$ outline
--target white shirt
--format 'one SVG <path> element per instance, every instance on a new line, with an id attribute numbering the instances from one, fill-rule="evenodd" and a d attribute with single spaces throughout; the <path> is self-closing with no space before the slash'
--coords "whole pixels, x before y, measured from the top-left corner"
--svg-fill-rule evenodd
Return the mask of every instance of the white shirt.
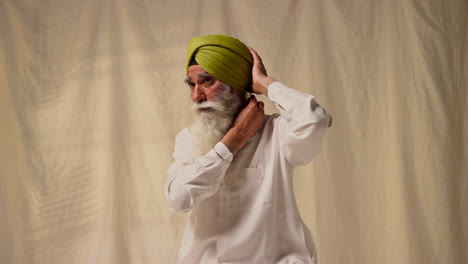
<path id="1" fill-rule="evenodd" d="M 173 156 L 175 160 L 169 167 L 169 176 L 165 184 L 165 195 L 173 211 L 177 213 L 192 212 L 183 237 L 179 252 L 179 263 L 253 263 L 257 264 L 270 263 L 317 263 L 317 253 L 313 236 L 300 217 L 294 197 L 292 176 L 295 166 L 310 162 L 319 153 L 324 134 L 331 123 L 331 117 L 325 109 L 318 105 L 313 96 L 287 87 L 278 81 L 268 86 L 268 97 L 278 108 L 281 114 L 265 115 L 262 128 L 250 139 L 238 153 L 232 163 L 233 155 L 223 143 L 219 142 L 206 155 L 197 158 L 192 143 L 190 128 L 185 128 L 177 136 Z M 233 183 L 223 183 L 224 176 L 230 173 L 235 173 L 238 180 Z"/>

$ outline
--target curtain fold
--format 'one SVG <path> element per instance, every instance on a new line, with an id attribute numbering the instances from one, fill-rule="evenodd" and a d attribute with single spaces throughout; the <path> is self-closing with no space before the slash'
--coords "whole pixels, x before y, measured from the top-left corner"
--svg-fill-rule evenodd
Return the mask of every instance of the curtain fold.
<path id="1" fill-rule="evenodd" d="M 295 175 L 295 194 L 302 217 L 316 238 L 319 263 L 381 264 L 406 263 L 468 263 L 468 94 L 468 2 L 463 0 L 359 1 L 336 0 L 292 1 L 158 1 L 140 0 L 64 1 L 0 0 L 0 220 L 0 260 L 6 263 L 176 263 L 178 249 L 188 216 L 173 215 L 162 193 L 177 133 L 192 123 L 189 90 L 184 84 L 186 48 L 191 37 L 216 33 L 234 36 L 259 52 L 270 75 L 291 87 L 311 94 L 333 115 L 333 124 L 325 138 L 320 155 L 310 164 L 297 168 Z M 267 113 L 277 112 L 267 98 L 261 96 Z"/>

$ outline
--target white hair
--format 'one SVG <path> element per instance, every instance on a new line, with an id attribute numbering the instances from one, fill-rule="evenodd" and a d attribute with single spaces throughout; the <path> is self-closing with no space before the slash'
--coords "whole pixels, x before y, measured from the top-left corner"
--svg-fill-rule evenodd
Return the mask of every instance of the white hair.
<path id="1" fill-rule="evenodd" d="M 241 95 L 237 94 L 228 84 L 222 82 L 223 90 L 217 94 L 216 94 L 213 101 L 207 101 L 200 103 L 193 103 L 192 108 L 197 118 L 191 128 L 193 143 L 197 156 L 205 155 L 215 144 L 221 140 L 231 127 L 235 116 L 238 113 L 243 102 Z M 200 108 L 212 108 L 208 111 L 199 111 Z"/>

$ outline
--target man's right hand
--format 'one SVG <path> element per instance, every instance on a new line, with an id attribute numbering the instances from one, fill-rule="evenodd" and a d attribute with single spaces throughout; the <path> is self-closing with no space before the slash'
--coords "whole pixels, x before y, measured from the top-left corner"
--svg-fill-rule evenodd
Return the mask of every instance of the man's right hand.
<path id="1" fill-rule="evenodd" d="M 226 134 L 221 141 L 225 144 L 234 156 L 238 153 L 248 140 L 251 137 L 262 127 L 264 114 L 264 102 L 258 102 L 253 94 L 250 100 L 246 107 L 242 109 L 234 121 L 232 127 Z"/>

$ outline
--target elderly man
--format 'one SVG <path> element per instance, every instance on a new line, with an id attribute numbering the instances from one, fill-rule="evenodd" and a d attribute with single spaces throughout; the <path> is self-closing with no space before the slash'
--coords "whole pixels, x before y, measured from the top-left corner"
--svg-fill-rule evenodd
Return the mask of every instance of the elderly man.
<path id="1" fill-rule="evenodd" d="M 319 152 L 325 131 L 331 124 L 331 117 L 325 109 L 320 106 L 312 96 L 290 88 L 268 76 L 261 60 L 257 53 L 235 38 L 221 35 L 209 35 L 194 38 L 190 41 L 187 56 L 187 77 L 185 81 L 189 87 L 196 119 L 192 127 L 184 129 L 176 136 L 174 161 L 169 168 L 169 176 L 165 184 L 165 195 L 173 211 L 180 213 L 191 212 L 179 252 L 179 263 L 317 263 L 317 254 L 313 236 L 300 217 L 294 198 L 292 176 L 295 167 L 310 162 Z M 248 97 L 250 93 L 266 95 L 277 107 L 280 114 L 264 115 L 263 102 L 258 102 L 254 96 Z"/>

